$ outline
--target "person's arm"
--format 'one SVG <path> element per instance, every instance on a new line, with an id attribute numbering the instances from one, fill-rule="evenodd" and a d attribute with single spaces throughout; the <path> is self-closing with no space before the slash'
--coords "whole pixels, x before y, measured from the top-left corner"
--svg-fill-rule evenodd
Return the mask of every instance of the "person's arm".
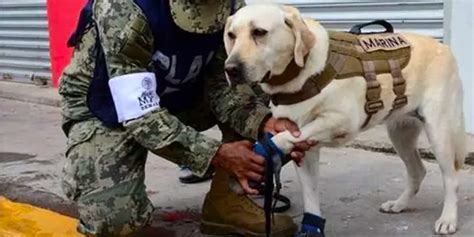
<path id="1" fill-rule="evenodd" d="M 169 146 L 183 151 L 184 156 L 173 159 L 173 162 L 190 167 L 196 175 L 204 175 L 208 169 L 213 158 L 221 145 L 219 141 L 206 136 L 180 122 L 176 117 L 172 115 L 165 109 L 159 107 L 159 99 L 155 92 L 156 80 L 153 73 L 149 72 L 148 67 L 151 62 L 153 47 L 153 37 L 144 17 L 138 7 L 128 0 L 102 0 L 96 2 L 94 8 L 94 19 L 98 27 L 98 33 L 105 56 L 110 80 L 110 85 L 119 117 L 125 128 L 144 147 L 153 152 Z M 139 100 L 139 96 L 146 107 L 135 106 L 138 103 L 129 103 Z M 153 90 L 145 90 L 151 86 Z M 142 93 L 147 93 L 143 98 Z"/>

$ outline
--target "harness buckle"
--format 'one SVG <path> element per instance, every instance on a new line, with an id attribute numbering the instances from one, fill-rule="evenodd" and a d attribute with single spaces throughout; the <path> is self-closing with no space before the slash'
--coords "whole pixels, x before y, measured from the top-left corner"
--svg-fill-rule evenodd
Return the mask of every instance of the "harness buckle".
<path id="1" fill-rule="evenodd" d="M 372 90 L 381 88 L 381 85 L 377 82 L 369 83 L 371 82 L 367 83 L 367 88 L 368 90 Z"/>
<path id="2" fill-rule="evenodd" d="M 378 99 L 380 100 L 367 101 L 365 105 L 365 112 L 368 114 L 374 114 L 378 112 L 380 110 L 384 108 L 384 104 L 382 100 Z"/>
<path id="3" fill-rule="evenodd" d="M 398 97 L 404 95 L 404 94 L 406 90 L 406 82 L 403 80 L 399 81 L 395 81 L 393 84 L 393 91 L 397 96 Z"/>
<path id="4" fill-rule="evenodd" d="M 398 96 L 397 96 L 393 102 L 393 106 L 392 104 L 393 109 L 398 109 L 402 107 L 408 103 L 408 100 L 406 95 L 400 95 Z"/>
<path id="5" fill-rule="evenodd" d="M 368 101 L 372 101 L 379 100 L 381 91 L 381 87 L 379 83 L 368 83 L 367 85 L 366 98 Z"/>

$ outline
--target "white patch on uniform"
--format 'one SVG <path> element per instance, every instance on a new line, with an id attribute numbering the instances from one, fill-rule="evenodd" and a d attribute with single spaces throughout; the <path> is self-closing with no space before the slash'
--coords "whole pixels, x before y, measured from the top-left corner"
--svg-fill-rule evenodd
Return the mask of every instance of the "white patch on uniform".
<path id="1" fill-rule="evenodd" d="M 157 84 L 156 78 L 154 73 L 144 72 L 146 73 L 136 73 L 119 76 L 109 80 L 109 85 L 113 99 L 119 122 L 125 122 L 129 120 L 140 118 L 147 113 L 159 109 L 160 107 L 159 103 L 160 99 L 156 92 Z"/>

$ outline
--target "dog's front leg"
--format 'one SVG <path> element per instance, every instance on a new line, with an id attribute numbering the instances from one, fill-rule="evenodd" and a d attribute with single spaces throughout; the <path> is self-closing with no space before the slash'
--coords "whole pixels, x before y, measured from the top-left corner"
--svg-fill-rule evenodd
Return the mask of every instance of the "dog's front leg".
<path id="1" fill-rule="evenodd" d="M 324 236 L 325 219 L 322 218 L 320 206 L 318 179 L 319 177 L 319 164 L 320 148 L 315 148 L 307 152 L 306 157 L 303 161 L 300 167 L 295 165 L 296 169 L 302 189 L 304 206 L 304 212 L 300 234 L 296 236 Z"/>
<path id="2" fill-rule="evenodd" d="M 304 207 L 304 213 L 300 232 L 295 237 L 306 236 L 324 236 L 324 231 L 325 221 L 321 216 L 318 184 L 320 147 L 316 147 L 306 152 L 306 156 L 299 168 L 295 163 L 295 166 L 302 190 Z M 279 133 L 272 138 L 273 142 L 287 155 L 293 147 L 293 142 L 298 141 L 287 132 L 283 133 Z"/>
<path id="3" fill-rule="evenodd" d="M 303 161 L 301 167 L 296 167 L 302 189 L 304 205 L 304 214 L 300 234 L 295 236 L 324 236 L 324 231 L 325 221 L 322 217 L 321 213 L 319 195 L 318 183 L 319 169 L 319 164 L 320 148 L 316 147 L 306 153 L 306 157 Z M 338 123 L 335 123 L 336 120 L 329 120 L 321 118 L 311 122 L 301 128 L 301 135 L 299 138 L 295 138 L 288 132 L 279 133 L 272 138 L 273 142 L 287 155 L 294 147 L 294 143 L 310 139 L 317 141 L 327 141 L 332 140 L 334 128 L 339 127 Z"/>
<path id="4" fill-rule="evenodd" d="M 293 148 L 295 143 L 307 140 L 312 140 L 318 142 L 330 142 L 333 138 L 333 131 L 341 127 L 342 122 L 337 122 L 343 120 L 336 116 L 328 116 L 324 117 L 318 118 L 300 128 L 301 134 L 298 138 L 293 137 L 289 131 L 282 132 L 275 135 L 272 140 L 277 146 L 279 148 L 286 154 L 290 153 Z"/>
<path id="5" fill-rule="evenodd" d="M 299 168 L 295 163 L 295 167 L 302 187 L 304 206 L 304 213 L 310 213 L 316 215 L 321 216 L 318 187 L 319 165 L 320 148 L 314 148 L 306 153 L 306 157 Z"/>

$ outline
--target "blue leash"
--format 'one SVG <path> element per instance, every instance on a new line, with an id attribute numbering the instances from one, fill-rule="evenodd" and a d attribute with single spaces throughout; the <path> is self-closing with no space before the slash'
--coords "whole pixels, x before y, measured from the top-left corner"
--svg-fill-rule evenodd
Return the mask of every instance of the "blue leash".
<path id="1" fill-rule="evenodd" d="M 266 236 L 269 237 L 271 234 L 271 227 L 273 216 L 273 211 L 276 210 L 276 201 L 281 200 L 286 203 L 285 210 L 289 208 L 291 204 L 289 199 L 281 195 L 280 194 L 281 186 L 280 174 L 282 166 L 291 160 L 276 146 L 271 139 L 273 135 L 267 132 L 260 141 L 254 145 L 254 152 L 265 158 L 265 174 L 263 190 L 264 200 L 265 224 Z M 257 189 L 261 189 L 262 183 L 250 182 L 250 187 Z M 274 196 L 276 200 L 273 202 Z"/>
<path id="2" fill-rule="evenodd" d="M 267 237 L 271 236 L 271 228 L 273 217 L 273 213 L 276 209 L 275 206 L 278 200 L 279 200 L 287 204 L 284 210 L 287 210 L 290 206 L 290 200 L 282 195 L 280 195 L 281 185 L 280 175 L 282 167 L 291 160 L 291 159 L 282 152 L 271 139 L 274 136 L 268 132 L 259 142 L 254 145 L 253 151 L 265 158 L 265 175 L 263 188 L 265 220 L 265 229 Z M 321 217 L 308 213 L 304 213 L 301 231 L 293 237 L 325 237 L 324 232 L 325 220 Z M 262 183 L 250 182 L 250 186 L 255 189 L 262 190 Z"/>

